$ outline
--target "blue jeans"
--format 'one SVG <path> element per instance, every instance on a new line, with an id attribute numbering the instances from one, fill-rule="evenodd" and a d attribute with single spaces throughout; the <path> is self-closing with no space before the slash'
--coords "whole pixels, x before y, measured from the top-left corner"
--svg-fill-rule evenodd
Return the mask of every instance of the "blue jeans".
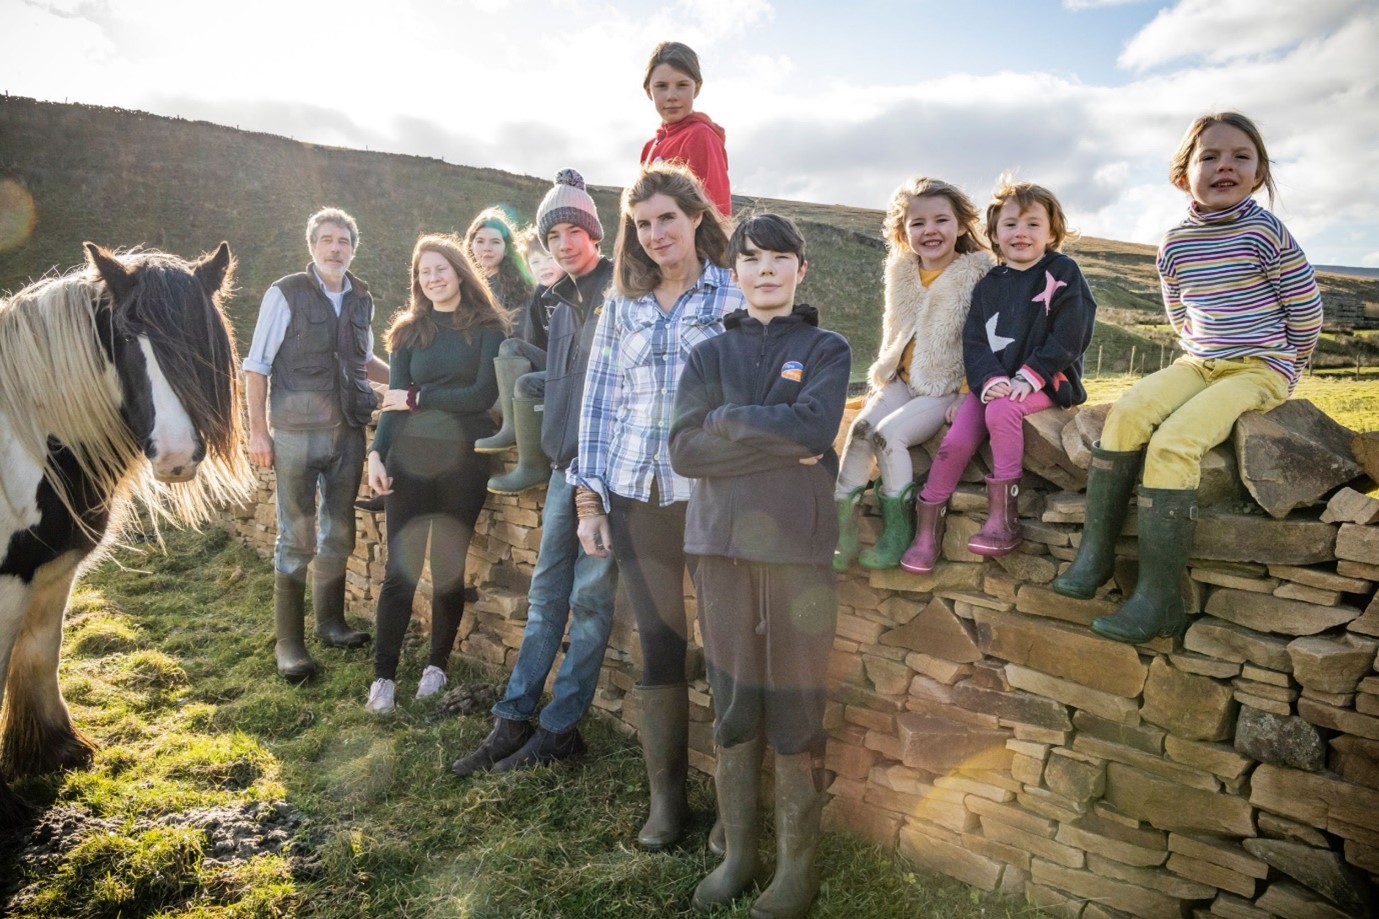
<path id="1" fill-rule="evenodd" d="M 613 621 L 617 574 L 611 555 L 601 558 L 587 555 L 579 545 L 573 486 L 567 483 L 563 470 L 554 470 L 549 482 L 542 522 L 542 539 L 529 593 L 528 617 L 521 646 L 504 698 L 491 709 L 496 716 L 511 720 L 528 720 L 534 713 L 564 634 L 567 617 L 572 615 L 568 647 L 554 683 L 552 702 L 541 712 L 540 725 L 548 731 L 557 733 L 571 729 L 586 713 L 592 701 Z"/>
<path id="2" fill-rule="evenodd" d="M 296 431 L 273 431 L 277 527 L 278 533 L 275 545 L 275 569 L 280 573 L 305 577 L 308 566 L 315 557 L 317 575 L 341 575 L 355 544 L 355 502 L 363 473 L 364 429 L 341 424 L 334 427 Z M 320 499 L 319 534 L 317 524 L 318 494 Z"/>

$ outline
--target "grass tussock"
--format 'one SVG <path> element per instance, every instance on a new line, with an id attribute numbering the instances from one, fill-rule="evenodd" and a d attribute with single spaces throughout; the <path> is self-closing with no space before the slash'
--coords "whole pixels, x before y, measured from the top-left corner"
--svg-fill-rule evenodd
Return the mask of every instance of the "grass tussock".
<path id="1" fill-rule="evenodd" d="M 700 776 L 691 787 L 697 822 L 685 847 L 667 854 L 647 854 L 634 846 L 648 797 L 640 751 L 617 727 L 597 717 L 581 725 L 591 752 L 581 763 L 458 782 L 447 771 L 451 762 L 486 736 L 489 717 L 436 718 L 432 706 L 410 698 L 424 662 L 418 648 L 404 654 L 396 716 L 381 719 L 362 711 L 371 672 L 371 654 L 312 647 L 325 673 L 306 687 L 291 687 L 273 673 L 270 567 L 220 531 L 167 533 L 166 555 L 148 546 L 127 547 L 87 577 L 79 591 L 62 679 L 77 721 L 103 745 L 90 770 L 24 780 L 15 787 L 43 813 L 71 813 L 79 826 L 48 857 L 35 857 L 32 839 L 0 833 L 0 911 L 24 917 L 352 917 L 687 917 L 693 886 L 715 865 L 704 846 L 710 822 L 712 787 Z M 812 916 L 821 917 L 1011 917 L 1032 915 L 1024 903 L 975 893 L 957 881 L 919 873 L 898 858 L 843 836 L 827 835 L 819 855 L 825 883 Z M 252 838 L 273 843 L 247 855 L 205 815 L 221 810 L 254 814 L 246 823 L 268 820 L 277 807 L 300 816 L 290 833 L 268 827 Z M 451 685 L 496 677 L 458 662 L 451 670 Z M 762 853 L 769 870 L 773 849 L 768 823 Z M 746 917 L 749 898 L 719 916 Z"/>

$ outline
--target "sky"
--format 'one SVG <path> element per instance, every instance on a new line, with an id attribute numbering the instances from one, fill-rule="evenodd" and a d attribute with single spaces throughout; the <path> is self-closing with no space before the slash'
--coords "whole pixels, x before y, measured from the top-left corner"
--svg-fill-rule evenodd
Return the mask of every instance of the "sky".
<path id="1" fill-rule="evenodd" d="M 700 55 L 705 81 L 696 106 L 725 128 L 733 193 L 882 209 L 900 182 L 926 174 L 957 183 L 982 207 L 1003 171 L 1046 185 L 1060 197 L 1075 228 L 1088 235 L 1153 244 L 1183 216 L 1186 198 L 1167 181 L 1167 163 L 1193 117 L 1212 110 L 1239 110 L 1256 120 L 1266 141 L 1281 196 L 1274 206 L 1315 264 L 1379 266 L 1379 0 L 1324 0 L 1263 4 L 1256 0 L 908 0 L 834 2 L 750 0 L 235 0 L 0 0 L 0 91 L 42 99 L 116 106 L 272 133 L 317 143 L 413 154 L 544 177 L 572 165 L 592 184 L 623 186 L 635 173 L 640 150 L 659 122 L 641 87 L 646 59 L 657 41 L 688 42 Z"/>

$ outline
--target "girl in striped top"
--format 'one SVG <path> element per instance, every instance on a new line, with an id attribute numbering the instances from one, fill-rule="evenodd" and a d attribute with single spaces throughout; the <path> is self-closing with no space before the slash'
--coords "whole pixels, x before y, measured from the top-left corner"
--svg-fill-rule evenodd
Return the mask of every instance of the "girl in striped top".
<path id="1" fill-rule="evenodd" d="M 1054 589 L 1069 596 L 1089 599 L 1112 574 L 1115 539 L 1123 524 L 1129 496 L 1143 458 L 1143 480 L 1138 499 L 1140 565 L 1136 591 L 1116 613 L 1093 620 L 1092 629 L 1108 638 L 1135 643 L 1182 633 L 1187 621 L 1178 585 L 1192 544 L 1201 461 L 1206 452 L 1228 437 L 1237 418 L 1246 411 L 1268 411 L 1288 398 L 1315 348 L 1321 328 L 1321 301 L 1310 264 L 1281 221 L 1253 200 L 1252 193 L 1266 187 L 1272 204 L 1275 188 L 1264 144 L 1256 126 L 1242 114 L 1227 112 L 1201 116 L 1192 123 L 1171 162 L 1170 181 L 1192 197 L 1187 218 L 1167 233 L 1156 258 L 1165 305 L 1185 356 L 1131 388 L 1113 407 L 1092 460 L 1087 492 L 1086 524 L 1078 556 L 1070 568 L 1055 580 Z"/>

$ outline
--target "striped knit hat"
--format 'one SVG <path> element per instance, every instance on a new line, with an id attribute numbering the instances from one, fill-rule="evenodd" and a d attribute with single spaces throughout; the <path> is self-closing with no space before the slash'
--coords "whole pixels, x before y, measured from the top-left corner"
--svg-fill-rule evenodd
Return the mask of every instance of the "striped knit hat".
<path id="1" fill-rule="evenodd" d="M 555 184 L 545 196 L 537 210 L 537 228 L 541 245 L 545 248 L 547 236 L 553 226 L 562 223 L 569 223 L 584 229 L 595 242 L 602 240 L 604 234 L 593 199 L 585 190 L 584 180 L 576 170 L 567 168 L 560 171 L 557 175 Z"/>

